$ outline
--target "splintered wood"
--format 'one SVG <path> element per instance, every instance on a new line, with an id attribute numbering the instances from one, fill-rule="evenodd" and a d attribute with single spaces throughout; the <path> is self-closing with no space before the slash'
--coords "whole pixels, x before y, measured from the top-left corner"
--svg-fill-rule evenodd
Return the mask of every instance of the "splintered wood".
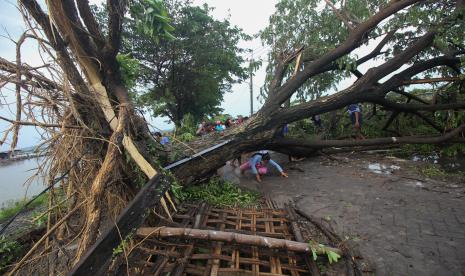
<path id="1" fill-rule="evenodd" d="M 308 266 L 305 260 L 305 253 L 299 253 L 281 249 L 274 249 L 224 242 L 216 242 L 200 240 L 183 239 L 178 237 L 153 237 L 149 235 L 144 237 L 136 236 L 134 243 L 139 245 L 133 249 L 128 257 L 129 268 L 126 267 L 126 262 L 122 262 L 116 272 L 133 275 L 310 275 Z M 218 209 L 205 204 L 199 205 L 183 204 L 173 216 L 174 225 L 181 227 L 208 230 L 214 230 L 282 239 L 296 241 L 287 218 L 286 210 L 269 208 L 261 209 Z"/>

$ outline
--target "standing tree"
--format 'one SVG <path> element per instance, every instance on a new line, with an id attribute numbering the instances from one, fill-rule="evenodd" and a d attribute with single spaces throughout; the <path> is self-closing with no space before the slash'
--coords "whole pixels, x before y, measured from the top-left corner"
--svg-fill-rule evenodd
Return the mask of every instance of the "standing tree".
<path id="1" fill-rule="evenodd" d="M 266 100 L 262 108 L 245 124 L 227 131 L 221 139 L 214 137 L 193 143 L 191 148 L 201 149 L 220 142 L 224 144 L 172 170 L 175 176 L 186 185 L 207 175 L 241 152 L 265 148 L 301 155 L 314 153 L 318 149 L 335 146 L 341 147 L 376 146 L 389 144 L 463 142 L 464 121 L 458 120 L 440 135 L 377 138 L 360 141 L 344 140 L 309 140 L 275 139 L 275 133 L 283 124 L 342 108 L 352 103 L 369 102 L 397 111 L 427 111 L 433 114 L 439 110 L 464 110 L 465 104 L 462 77 L 464 49 L 463 23 L 465 2 L 449 0 L 425 1 L 418 0 L 374 1 L 366 8 L 366 1 L 291 1 L 283 0 L 282 5 L 302 5 L 297 7 L 304 10 L 309 5 L 315 13 L 308 17 L 310 27 L 314 22 L 331 22 L 337 26 L 308 41 L 277 50 Z M 80 259 L 97 238 L 103 227 L 110 227 L 115 236 L 121 229 L 114 224 L 115 217 L 138 189 L 134 176 L 141 172 L 148 178 L 152 178 L 161 171 L 156 164 L 162 151 L 151 139 L 146 125 L 135 113 L 127 89 L 121 78 L 117 57 L 121 45 L 122 23 L 129 4 L 132 15 L 145 33 L 162 38 L 170 28 L 158 0 L 132 1 L 108 0 L 106 6 L 108 17 L 106 27 L 100 26 L 86 1 L 60 0 L 47 0 L 47 14 L 35 0 L 19 0 L 24 13 L 38 24 L 44 35 L 32 28 L 33 35 L 61 67 L 60 82 L 48 78 L 22 63 L 20 53 L 15 64 L 1 59 L 2 80 L 16 85 L 18 94 L 25 93 L 29 98 L 27 104 L 49 111 L 46 123 L 38 122 L 32 113 L 24 119 L 9 120 L 15 136 L 19 125 L 27 124 L 41 127 L 51 134 L 50 153 L 50 179 L 68 171 L 70 176 L 59 183 L 67 199 L 67 209 L 50 215 L 44 249 L 60 248 L 63 241 L 79 241 L 77 249 L 63 267 L 50 266 L 48 272 L 68 270 L 75 261 Z M 358 79 L 349 86 L 331 95 L 301 102 L 297 105 L 283 108 L 282 105 L 313 79 L 329 74 L 346 74 L 352 72 Z M 431 83 L 438 81 L 451 83 L 451 90 L 455 95 L 446 102 L 425 103 L 421 95 L 413 95 L 401 89 L 415 83 Z M 388 45 L 396 46 L 379 63 L 363 73 L 358 70 L 359 65 L 376 57 Z M 352 54 L 354 50 L 367 43 L 378 43 L 374 50 L 361 57 Z M 124 233 L 141 224 L 139 214 L 124 225 Z M 130 203 L 140 209 L 152 207 L 156 198 Z M 289 70 L 303 48 L 302 65 L 291 74 Z M 393 92 L 413 100 L 406 103 L 390 96 Z M 170 183 L 166 182 L 152 192 L 160 195 Z M 202 9 L 194 9 L 199 16 L 210 22 Z M 300 26 L 287 32 L 305 32 L 304 26 Z M 307 50 L 319 46 L 309 42 L 322 39 L 322 45 L 313 50 Z M 144 193 L 153 186 L 152 180 L 140 193 Z M 209 72 L 220 79 L 225 76 L 216 72 Z M 52 195 L 50 205 L 56 206 Z M 73 223 L 66 223 L 69 218 L 74 218 Z M 180 45 L 180 40 L 172 45 Z M 382 36 L 381 42 L 375 39 Z"/>
<path id="2" fill-rule="evenodd" d="M 239 28 L 230 25 L 228 20 L 220 21 L 213 19 L 210 13 L 211 9 L 206 5 L 201 7 L 193 6 L 190 0 L 184 2 L 171 0 L 166 2 L 172 19 L 171 24 L 174 28 L 172 34 L 177 38 L 173 40 L 163 40 L 158 44 L 154 44 L 151 38 L 139 32 L 129 20 L 123 36 L 123 43 L 122 52 L 128 52 L 141 63 L 140 78 L 142 88 L 136 94 L 137 104 L 150 108 L 154 116 L 166 116 L 178 126 L 186 114 L 191 114 L 197 122 L 207 115 L 214 115 L 221 111 L 220 106 L 224 93 L 230 91 L 232 84 L 244 78 L 246 74 L 241 66 L 243 61 L 241 54 L 243 50 L 237 46 L 240 39 L 246 37 Z"/>

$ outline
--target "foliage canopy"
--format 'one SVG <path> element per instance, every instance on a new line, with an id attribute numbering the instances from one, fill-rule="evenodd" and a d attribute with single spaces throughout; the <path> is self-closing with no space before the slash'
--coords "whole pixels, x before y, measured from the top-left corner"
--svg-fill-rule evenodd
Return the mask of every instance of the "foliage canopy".
<path id="1" fill-rule="evenodd" d="M 237 46 L 240 39 L 248 37 L 237 27 L 232 26 L 227 19 L 222 21 L 213 19 L 210 13 L 212 9 L 205 5 L 201 7 L 193 6 L 190 1 L 181 1 L 173 0 L 166 2 L 171 18 L 171 25 L 175 28 L 170 30 L 175 39 L 164 39 L 155 44 L 147 32 L 141 32 L 133 22 L 128 20 L 123 39 L 123 52 L 130 53 L 133 58 L 139 60 L 141 66 L 139 81 L 144 88 L 138 90 L 136 97 L 139 105 L 149 108 L 155 116 L 166 116 L 179 126 L 184 116 L 189 113 L 198 121 L 206 115 L 213 115 L 221 111 L 220 106 L 224 93 L 230 91 L 232 84 L 246 77 L 245 69 L 241 65 L 243 61 L 241 54 L 244 50 Z"/>

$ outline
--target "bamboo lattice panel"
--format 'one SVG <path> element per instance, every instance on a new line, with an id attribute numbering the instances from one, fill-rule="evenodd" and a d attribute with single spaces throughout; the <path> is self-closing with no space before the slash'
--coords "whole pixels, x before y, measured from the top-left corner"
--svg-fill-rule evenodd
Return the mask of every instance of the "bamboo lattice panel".
<path id="1" fill-rule="evenodd" d="M 191 275 L 310 275 L 302 255 L 284 250 L 276 250 L 219 242 L 198 241 L 169 238 L 155 239 L 150 237 L 142 241 L 141 237 L 136 243 L 142 242 L 129 256 L 129 271 L 131 275 Z M 172 219 L 180 226 L 188 228 L 194 228 L 232 232 L 264 236 L 283 239 L 295 240 L 289 227 L 285 211 L 280 209 L 217 209 L 204 204 L 199 206 L 186 204 L 179 208 L 179 212 Z"/>

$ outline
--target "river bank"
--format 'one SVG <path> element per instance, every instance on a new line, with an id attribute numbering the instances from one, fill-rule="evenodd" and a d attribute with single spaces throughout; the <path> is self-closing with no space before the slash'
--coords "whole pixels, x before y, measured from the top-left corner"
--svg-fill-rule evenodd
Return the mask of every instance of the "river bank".
<path id="1" fill-rule="evenodd" d="M 0 167 L 2 166 L 6 166 L 12 164 L 13 164 L 16 162 L 31 159 L 36 159 L 42 157 L 43 157 L 47 154 L 27 154 L 25 155 L 17 156 L 10 158 L 4 159 L 0 159 Z"/>

